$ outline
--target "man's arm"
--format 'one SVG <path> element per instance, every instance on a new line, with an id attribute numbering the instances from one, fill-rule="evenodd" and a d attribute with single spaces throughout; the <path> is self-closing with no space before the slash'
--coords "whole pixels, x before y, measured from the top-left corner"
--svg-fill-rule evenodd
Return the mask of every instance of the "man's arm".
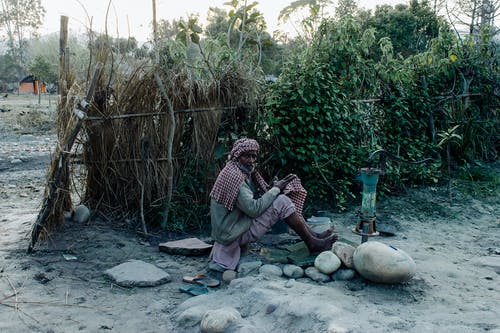
<path id="1" fill-rule="evenodd" d="M 236 206 L 247 215 L 252 218 L 260 216 L 272 203 L 275 199 L 280 193 L 280 189 L 277 187 L 273 187 L 259 198 L 254 200 L 254 195 L 252 191 L 248 185 L 244 181 L 238 194 Z"/>

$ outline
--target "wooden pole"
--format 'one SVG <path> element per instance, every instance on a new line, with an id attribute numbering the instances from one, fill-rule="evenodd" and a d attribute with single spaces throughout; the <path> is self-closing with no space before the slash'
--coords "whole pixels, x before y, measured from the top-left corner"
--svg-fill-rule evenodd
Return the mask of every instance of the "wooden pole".
<path id="1" fill-rule="evenodd" d="M 159 88 L 163 100 L 167 106 L 169 118 L 169 126 L 167 142 L 167 164 L 168 168 L 167 185 L 167 190 L 165 207 L 162 218 L 161 227 L 163 228 L 167 227 L 170 206 L 171 204 L 173 189 L 173 170 L 172 151 L 176 125 L 173 104 L 169 97 L 162 80 L 156 69 L 154 75 L 154 76 Z M 156 11 L 156 1 L 152 0 L 153 10 L 153 32 L 155 56 L 155 66 L 157 70 L 159 66 L 159 55 L 157 30 Z"/>
<path id="2" fill-rule="evenodd" d="M 60 16 L 60 29 L 59 52 L 59 74 L 58 87 L 58 91 L 61 97 L 66 95 L 66 87 L 65 83 L 67 78 L 67 72 L 65 71 L 66 67 L 65 62 L 66 64 L 66 58 L 65 56 L 67 51 L 68 33 L 68 16 Z"/>
<path id="3" fill-rule="evenodd" d="M 159 59 L 158 40 L 157 26 L 156 13 L 156 0 L 152 0 L 153 20 L 153 43 L 155 55 L 155 64 L 158 65 L 159 63 Z"/>
<path id="4" fill-rule="evenodd" d="M 36 79 L 37 85 L 38 99 L 38 103 L 40 106 L 41 102 L 41 90 L 40 92 L 41 86 L 39 78 L 37 81 Z"/>
<path id="5" fill-rule="evenodd" d="M 57 128 L 58 142 L 64 142 L 67 129 L 72 117 L 72 110 L 68 110 L 67 106 L 68 92 L 71 84 L 69 76 L 69 51 L 68 47 L 69 27 L 69 21 L 68 16 L 60 16 L 60 23 L 59 58 L 59 78 L 58 82 L 59 98 L 57 108 Z M 67 162 L 62 168 L 58 177 L 59 187 L 61 188 L 58 192 L 53 209 L 48 219 L 58 218 L 59 212 L 72 210 L 72 206 L 70 186 L 70 176 L 69 165 Z"/>

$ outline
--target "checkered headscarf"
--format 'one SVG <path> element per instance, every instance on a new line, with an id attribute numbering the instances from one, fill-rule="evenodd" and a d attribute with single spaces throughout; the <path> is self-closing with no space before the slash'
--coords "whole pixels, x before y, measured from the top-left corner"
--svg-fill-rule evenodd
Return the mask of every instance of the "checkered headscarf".
<path id="1" fill-rule="evenodd" d="M 210 197 L 219 203 L 225 206 L 228 210 L 232 211 L 236 202 L 240 187 L 248 175 L 243 172 L 238 165 L 238 158 L 244 153 L 250 151 L 259 151 L 260 147 L 256 140 L 252 139 L 245 138 L 235 141 L 227 162 L 225 167 L 221 170 L 210 194 Z M 307 193 L 301 184 L 299 179 L 295 179 L 287 185 L 283 193 L 288 195 L 295 205 L 297 211 L 301 214 Z M 254 171 L 252 174 L 254 180 L 260 189 L 265 192 L 269 190 L 270 186 L 265 181 L 258 171 Z"/>

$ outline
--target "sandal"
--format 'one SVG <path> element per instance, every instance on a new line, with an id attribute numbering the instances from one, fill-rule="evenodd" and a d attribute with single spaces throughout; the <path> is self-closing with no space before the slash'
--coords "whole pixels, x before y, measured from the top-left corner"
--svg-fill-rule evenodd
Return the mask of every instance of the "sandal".
<path id="1" fill-rule="evenodd" d="M 210 287 L 216 287 L 220 285 L 220 281 L 209 277 L 204 274 L 197 274 L 197 275 L 190 277 L 192 276 L 185 276 L 183 277 L 183 281 L 189 283 L 202 285 Z"/>
<path id="2" fill-rule="evenodd" d="M 184 285 L 178 289 L 182 292 L 187 293 L 193 296 L 197 296 L 206 294 L 210 291 L 209 290 L 206 286 L 198 284 L 194 285 Z"/>

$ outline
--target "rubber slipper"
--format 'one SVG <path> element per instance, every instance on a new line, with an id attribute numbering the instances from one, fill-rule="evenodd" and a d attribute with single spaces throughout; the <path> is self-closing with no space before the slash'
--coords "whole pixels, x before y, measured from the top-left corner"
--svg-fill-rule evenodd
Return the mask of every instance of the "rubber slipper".
<path id="1" fill-rule="evenodd" d="M 180 291 L 186 293 L 187 293 L 193 296 L 197 296 L 207 294 L 209 291 L 207 287 L 203 285 L 197 284 L 195 285 L 185 285 L 179 288 Z"/>
<path id="2" fill-rule="evenodd" d="M 184 282 L 203 285 L 210 287 L 216 287 L 220 285 L 220 281 L 216 279 L 211 278 L 203 274 L 198 274 L 192 277 L 190 276 L 184 276 L 183 279 Z"/>

